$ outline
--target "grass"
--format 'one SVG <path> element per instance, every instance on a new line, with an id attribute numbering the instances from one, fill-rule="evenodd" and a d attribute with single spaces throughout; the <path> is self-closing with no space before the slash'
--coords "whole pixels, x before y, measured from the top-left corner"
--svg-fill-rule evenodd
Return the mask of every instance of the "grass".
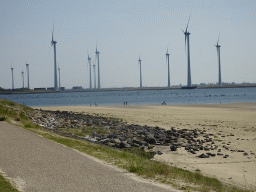
<path id="1" fill-rule="evenodd" d="M 84 136 L 88 135 L 92 136 L 95 131 L 98 134 L 106 134 L 108 133 L 107 129 L 101 128 L 95 128 L 88 126 L 85 127 L 75 128 L 76 129 L 72 128 L 67 128 L 57 129 L 65 133 L 68 133 L 83 137 L 86 137 Z"/>
<path id="2" fill-rule="evenodd" d="M 5 179 L 1 174 L 0 176 L 0 192 L 19 192 L 18 190 L 13 187 L 7 179 Z"/>
<path id="3" fill-rule="evenodd" d="M 29 118 L 26 116 L 25 112 L 29 111 L 33 111 L 33 109 L 27 106 L 21 104 L 15 103 L 15 102 L 4 99 L 0 99 L 0 116 L 2 116 L 0 119 L 0 121 L 7 120 L 6 116 L 7 117 L 11 118 L 16 121 L 20 121 L 24 124 L 28 123 L 29 122 Z"/>
<path id="4" fill-rule="evenodd" d="M 196 191 L 220 191 L 235 192 L 250 191 L 248 190 L 244 190 L 230 186 L 225 185 L 217 179 L 204 176 L 199 172 L 191 172 L 175 167 L 173 167 L 161 162 L 150 160 L 152 156 L 149 152 L 145 152 L 139 148 L 132 148 L 123 150 L 115 149 L 102 145 L 95 144 L 82 140 L 77 140 L 73 138 L 61 136 L 52 132 L 46 130 L 37 125 L 33 125 L 31 121 L 26 117 L 25 112 L 34 109 L 26 108 L 22 105 L 11 102 L 0 100 L 0 109 L 4 109 L 0 113 L 0 115 L 4 115 L 10 118 L 20 118 L 24 128 L 44 137 L 48 139 L 93 156 L 106 161 L 141 176 L 157 180 L 163 183 L 170 184 L 175 187 L 187 191 L 191 190 Z M 59 130 L 81 136 L 90 135 L 94 132 L 98 132 L 98 134 L 104 134 L 105 129 L 99 128 L 84 127 L 76 129 L 71 129 L 64 128 Z M 22 113 L 16 110 L 14 109 L 18 109 L 24 113 Z"/>

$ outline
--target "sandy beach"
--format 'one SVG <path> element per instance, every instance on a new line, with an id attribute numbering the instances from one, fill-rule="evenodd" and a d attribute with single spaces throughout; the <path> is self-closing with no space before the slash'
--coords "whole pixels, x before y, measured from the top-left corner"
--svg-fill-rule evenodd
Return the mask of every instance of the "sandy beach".
<path id="1" fill-rule="evenodd" d="M 152 126 L 158 126 L 162 128 L 169 129 L 173 127 L 181 129 L 195 129 L 206 130 L 206 132 L 216 134 L 221 133 L 221 137 L 215 137 L 215 144 L 221 148 L 224 155 L 229 155 L 228 159 L 221 156 L 206 158 L 198 158 L 197 156 L 205 151 L 200 151 L 197 155 L 191 154 L 181 148 L 176 151 L 170 151 L 170 146 L 155 146 L 154 150 L 159 150 L 164 153 L 161 155 L 155 155 L 154 159 L 160 161 L 191 171 L 199 171 L 203 174 L 211 177 L 215 177 L 224 182 L 249 189 L 254 190 L 256 189 L 256 116 L 256 103 L 238 103 L 236 104 L 219 104 L 175 106 L 156 106 L 152 105 L 146 106 L 115 105 L 109 106 L 67 106 L 45 107 L 35 107 L 45 110 L 55 110 L 81 112 L 106 116 L 121 118 L 129 124 L 136 124 Z M 221 147 L 228 144 L 229 150 Z M 244 150 L 244 152 L 238 152 L 235 150 Z"/>

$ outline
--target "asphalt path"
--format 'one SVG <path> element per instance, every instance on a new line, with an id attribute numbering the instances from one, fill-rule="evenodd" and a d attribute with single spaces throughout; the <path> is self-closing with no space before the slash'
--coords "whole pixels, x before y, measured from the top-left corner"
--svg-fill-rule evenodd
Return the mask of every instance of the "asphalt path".
<path id="1" fill-rule="evenodd" d="M 137 191 L 155 191 L 159 192 L 172 191 L 177 191 L 170 186 L 158 183 L 145 179 L 141 179 L 133 174 L 127 172 L 123 170 L 110 165 L 71 148 L 66 147 L 62 145 L 44 138 L 32 132 L 5 122 L 0 122 L 0 170 L 5 177 L 9 178 L 19 191 L 31 192 L 44 192 L 42 191 L 53 192 L 72 192 L 91 191 L 95 192 L 100 191 L 108 192 L 119 191 Z"/>

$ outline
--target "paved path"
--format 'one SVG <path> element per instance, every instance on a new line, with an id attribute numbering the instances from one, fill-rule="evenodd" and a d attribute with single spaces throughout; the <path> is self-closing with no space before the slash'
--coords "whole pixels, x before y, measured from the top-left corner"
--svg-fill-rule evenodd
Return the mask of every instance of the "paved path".
<path id="1" fill-rule="evenodd" d="M 62 191 L 60 192 L 93 191 L 93 192 L 100 191 L 108 192 L 106 191 L 148 191 L 146 192 L 153 191 L 161 192 L 168 191 L 177 191 L 166 185 L 157 185 L 152 182 L 146 181 L 139 179 L 131 174 L 109 165 L 77 151 L 41 137 L 34 133 L 13 125 L 6 122 L 0 122 L 0 171 L 2 172 L 12 180 L 21 191 L 32 192 L 51 191 L 55 192 Z"/>

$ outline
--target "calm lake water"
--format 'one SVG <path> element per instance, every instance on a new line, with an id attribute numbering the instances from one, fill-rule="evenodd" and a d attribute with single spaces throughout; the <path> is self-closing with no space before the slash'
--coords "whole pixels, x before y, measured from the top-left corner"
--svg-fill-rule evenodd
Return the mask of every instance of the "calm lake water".
<path id="1" fill-rule="evenodd" d="M 7 99 L 21 104 L 24 102 L 25 105 L 33 107 L 40 106 L 71 106 L 88 105 L 97 103 L 99 105 L 123 105 L 123 101 L 133 105 L 144 105 L 161 104 L 164 100 L 167 105 L 177 105 L 200 104 L 207 104 L 228 103 L 256 102 L 256 88 L 220 88 L 218 89 L 197 89 L 189 90 L 179 89 L 175 90 L 143 91 L 122 91 L 100 92 L 83 92 L 61 93 L 28 94 L 8 95 L 0 95 L 0 99 Z"/>

